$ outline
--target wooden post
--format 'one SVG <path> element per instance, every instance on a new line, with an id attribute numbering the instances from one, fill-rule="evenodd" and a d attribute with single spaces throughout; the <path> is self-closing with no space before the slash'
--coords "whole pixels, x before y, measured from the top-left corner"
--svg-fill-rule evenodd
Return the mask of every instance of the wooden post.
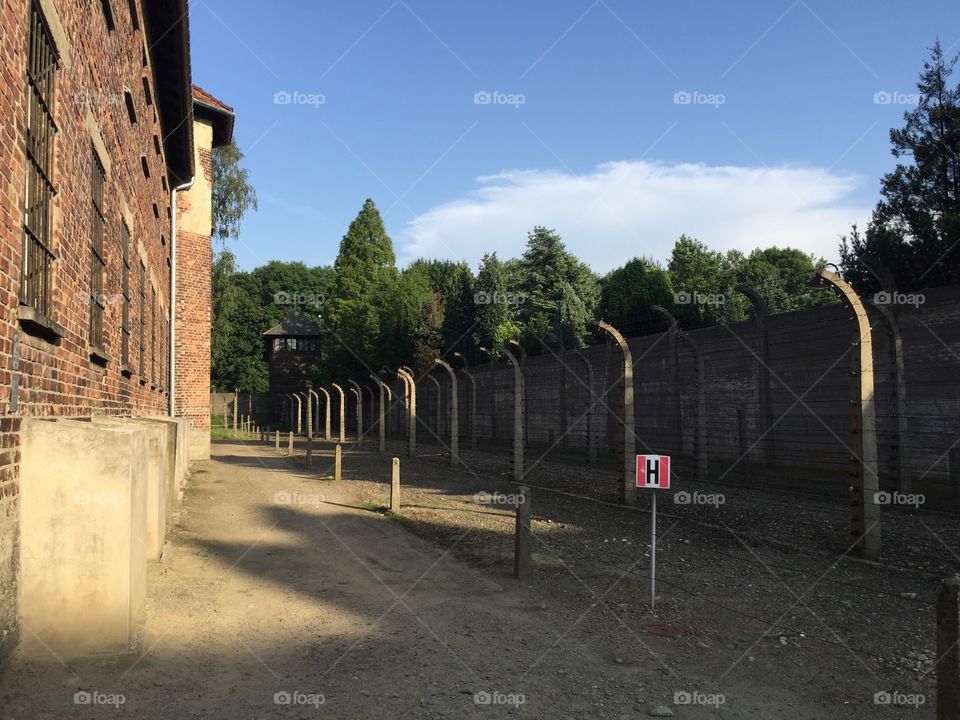
<path id="1" fill-rule="evenodd" d="M 866 559 L 879 560 L 881 551 L 880 507 L 877 502 L 879 488 L 877 454 L 871 325 L 865 307 L 851 286 L 835 273 L 823 267 L 814 279 L 816 286 L 828 286 L 834 289 L 850 314 L 852 357 L 850 397 L 853 448 L 852 495 L 854 513 L 851 519 L 851 534 L 857 538 L 857 551 Z"/>
<path id="2" fill-rule="evenodd" d="M 279 453 L 280 449 L 280 431 L 276 429 L 275 434 L 275 452 Z"/>
<path id="3" fill-rule="evenodd" d="M 937 720 L 957 720 L 960 716 L 960 575 L 954 575 L 943 583 L 937 597 L 937 647 L 936 651 L 937 699 Z"/>
<path id="4" fill-rule="evenodd" d="M 362 390 L 359 384 L 353 380 L 347 380 L 352 386 L 351 391 L 356 395 L 356 418 L 357 434 L 356 447 L 361 448 L 363 444 L 363 437 L 364 433 L 363 424 L 363 412 L 362 408 L 363 402 Z"/>
<path id="5" fill-rule="evenodd" d="M 233 423 L 232 425 L 234 433 L 237 431 L 238 423 L 238 389 L 235 389 L 232 412 L 233 418 Z"/>
<path id="6" fill-rule="evenodd" d="M 390 512 L 396 514 L 400 512 L 401 503 L 400 498 L 400 459 L 395 456 L 392 460 L 391 486 L 390 493 Z"/>
<path id="7" fill-rule="evenodd" d="M 623 426 L 622 461 L 623 472 L 620 491 L 621 502 L 634 504 L 638 501 L 635 483 L 635 451 L 633 365 L 632 355 L 624 338 L 618 330 L 605 322 L 601 321 L 598 326 L 610 335 L 619 347 L 623 356 L 623 416 L 621 420 Z"/>
<path id="8" fill-rule="evenodd" d="M 337 444 L 335 448 L 334 480 L 339 482 L 342 478 L 342 452 L 341 445 Z"/>
<path id="9" fill-rule="evenodd" d="M 517 490 L 514 571 L 514 577 L 521 579 L 529 579 L 532 575 L 532 534 L 531 523 L 532 513 L 530 488 L 526 486 L 519 486 Z"/>

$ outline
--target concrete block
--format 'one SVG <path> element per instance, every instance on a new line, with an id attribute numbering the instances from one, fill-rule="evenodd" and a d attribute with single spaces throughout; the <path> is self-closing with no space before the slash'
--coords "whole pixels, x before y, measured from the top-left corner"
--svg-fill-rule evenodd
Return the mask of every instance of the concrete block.
<path id="1" fill-rule="evenodd" d="M 24 418 L 21 437 L 21 588 L 20 601 L 23 648 L 28 655 L 55 653 L 64 659 L 105 653 L 127 653 L 136 649 L 142 629 L 146 594 L 147 467 L 149 455 L 149 433 L 141 425 Z"/>

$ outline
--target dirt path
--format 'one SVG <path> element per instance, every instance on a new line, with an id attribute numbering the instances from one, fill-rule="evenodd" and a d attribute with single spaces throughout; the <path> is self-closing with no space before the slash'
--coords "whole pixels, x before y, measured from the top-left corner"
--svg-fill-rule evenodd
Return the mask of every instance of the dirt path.
<path id="1" fill-rule="evenodd" d="M 721 652 L 699 638 L 665 639 L 646 634 L 609 607 L 624 574 L 609 570 L 582 577 L 560 559 L 541 555 L 537 579 L 523 586 L 509 576 L 509 553 L 494 555 L 484 568 L 466 562 L 459 551 L 486 531 L 449 522 L 435 543 L 417 536 L 398 523 L 370 511 L 370 488 L 323 480 L 263 446 L 233 442 L 214 444 L 214 460 L 197 465 L 163 562 L 151 569 L 147 628 L 140 656 L 62 664 L 54 658 L 28 663 L 18 657 L 0 680 L 1 718 L 135 717 L 140 718 L 454 718 L 467 717 L 646 718 L 655 705 L 668 705 L 678 717 L 800 719 L 860 717 L 852 708 L 811 695 L 809 685 L 782 681 L 760 684 L 748 674 L 733 673 L 724 680 L 724 705 L 673 705 L 676 692 L 711 693 L 710 671 Z M 77 690 L 124 697 L 119 707 L 75 705 Z M 869 714 L 884 711 L 859 700 L 853 705 Z M 386 459 L 371 453 L 363 463 L 376 468 Z M 433 463 L 422 462 L 424 473 L 445 473 Z M 417 473 L 418 461 L 406 464 L 404 472 Z M 317 464 L 329 463 L 327 445 Z"/>

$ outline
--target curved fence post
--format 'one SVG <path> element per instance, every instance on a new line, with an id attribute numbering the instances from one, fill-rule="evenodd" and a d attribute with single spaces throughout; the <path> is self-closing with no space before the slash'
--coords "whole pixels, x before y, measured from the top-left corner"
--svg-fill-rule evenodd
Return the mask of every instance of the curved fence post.
<path id="1" fill-rule="evenodd" d="M 435 419 L 435 435 L 439 441 L 442 436 L 442 425 L 441 402 L 441 389 L 439 381 L 427 371 L 426 377 L 430 379 L 435 387 L 436 396 Z"/>
<path id="2" fill-rule="evenodd" d="M 525 440 L 524 436 L 525 422 L 525 391 L 523 374 L 519 362 L 505 345 L 501 348 L 514 369 L 513 430 L 513 472 L 514 480 L 519 482 L 524 477 L 524 456 Z"/>
<path id="3" fill-rule="evenodd" d="M 488 372 L 488 377 L 490 386 L 491 402 L 491 441 L 495 443 L 498 438 L 497 405 L 496 378 L 494 371 L 495 359 L 492 353 L 482 345 L 478 349 L 489 357 Z"/>
<path id="4" fill-rule="evenodd" d="M 708 464 L 706 430 L 705 369 L 703 359 L 697 344 L 690 335 L 680 329 L 677 320 L 671 313 L 661 306 L 655 305 L 650 307 L 664 316 L 675 330 L 677 338 L 686 342 L 694 358 L 696 367 L 696 381 L 697 403 L 694 444 L 694 454 L 696 458 L 696 476 L 699 481 L 706 482 L 708 478 Z M 682 416 L 678 416 L 678 422 L 682 421 Z M 680 394 L 678 386 L 677 393 L 679 399 Z M 680 449 L 682 450 L 682 436 Z"/>
<path id="5" fill-rule="evenodd" d="M 587 371 L 587 382 L 589 394 L 587 411 L 586 412 L 586 428 L 587 432 L 586 441 L 586 446 L 588 464 L 595 465 L 597 461 L 597 432 L 594 426 L 594 418 L 596 414 L 594 410 L 599 401 L 594 390 L 594 374 L 593 367 L 584 353 L 578 349 L 574 349 L 573 354 L 581 359 Z"/>
<path id="6" fill-rule="evenodd" d="M 343 388 L 336 383 L 332 383 L 332 387 L 338 392 L 339 398 L 339 422 L 338 443 L 345 443 L 345 394 Z"/>
<path id="7" fill-rule="evenodd" d="M 379 440 L 379 451 L 384 453 L 385 449 L 386 434 L 385 421 L 385 393 L 392 400 L 392 394 L 389 387 L 377 376 L 370 374 L 371 379 L 376 383 L 379 389 L 379 420 L 378 424 Z"/>
<path id="8" fill-rule="evenodd" d="M 735 289 L 747 297 L 753 308 L 753 313 L 756 329 L 756 345 L 755 352 L 758 363 L 757 383 L 758 399 L 758 436 L 763 455 L 763 461 L 768 477 L 772 471 L 776 456 L 771 395 L 769 391 L 770 381 L 770 371 L 768 361 L 768 340 L 767 321 L 769 314 L 768 302 L 755 290 L 748 285 L 739 285 Z"/>
<path id="9" fill-rule="evenodd" d="M 406 367 L 401 367 L 397 369 L 397 373 L 404 381 L 406 386 L 409 410 L 408 420 L 409 424 L 408 437 L 408 453 L 409 457 L 414 457 L 416 452 L 416 390 L 415 381 L 412 373 Z"/>
<path id="10" fill-rule="evenodd" d="M 298 435 L 302 434 L 302 399 L 299 393 L 293 393 L 293 397 L 297 400 L 296 421 L 296 434 Z"/>
<path id="11" fill-rule="evenodd" d="M 465 357 L 459 352 L 454 352 L 453 356 L 461 360 L 463 366 L 462 371 L 468 381 L 470 387 L 469 396 L 469 407 L 470 443 L 471 450 L 476 450 L 477 446 L 477 420 L 476 397 L 476 383 L 472 374 L 469 370 L 469 364 Z"/>
<path id="12" fill-rule="evenodd" d="M 598 325 L 601 329 L 608 333 L 621 350 L 623 357 L 623 416 L 621 420 L 623 426 L 622 459 L 623 472 L 620 496 L 623 503 L 637 503 L 637 494 L 635 485 L 636 461 L 635 452 L 633 366 L 632 355 L 625 339 L 617 329 L 601 320 Z"/>
<path id="13" fill-rule="evenodd" d="M 871 305 L 883 320 L 889 336 L 891 372 L 891 403 L 895 417 L 893 428 L 893 439 L 890 464 L 895 488 L 904 493 L 912 493 L 912 480 L 906 470 L 905 455 L 905 439 L 907 431 L 905 370 L 902 337 L 898 323 L 892 311 L 888 306 L 878 303 L 875 295 Z"/>
<path id="14" fill-rule="evenodd" d="M 356 413 L 357 435 L 357 440 L 356 444 L 359 449 L 364 444 L 362 439 L 364 434 L 363 421 L 363 396 L 361 386 L 355 381 L 351 379 L 347 381 L 352 385 L 352 390 L 356 396 Z"/>
<path id="15" fill-rule="evenodd" d="M 854 290 L 835 272 L 822 268 L 813 279 L 813 285 L 821 287 L 830 287 L 835 291 L 850 314 L 852 355 L 851 382 L 852 434 L 854 439 L 854 481 L 852 485 L 856 509 L 851 522 L 851 533 L 857 537 L 857 549 L 866 559 L 879 560 L 881 546 L 880 508 L 876 501 L 879 490 L 878 476 L 872 355 L 872 332 L 866 309 Z"/>
<path id="16" fill-rule="evenodd" d="M 324 432 L 324 439 L 328 441 L 331 440 L 331 431 L 330 427 L 331 413 L 331 398 L 329 393 L 325 388 L 321 387 L 318 389 L 324 394 L 325 400 Z M 319 415 L 319 406 L 318 408 L 318 417 Z"/>
<path id="17" fill-rule="evenodd" d="M 525 388 L 525 380 L 527 365 L 527 353 L 523 346 L 516 340 L 509 340 L 505 346 L 512 346 L 518 350 L 520 359 L 520 371 L 524 381 L 524 390 Z M 528 419 L 526 413 L 524 413 L 524 426 L 523 431 L 524 443 L 524 447 L 527 447 L 529 443 L 528 426 Z"/>
<path id="18" fill-rule="evenodd" d="M 308 394 L 316 400 L 316 413 L 312 415 L 310 427 L 311 434 L 315 434 L 315 430 L 318 430 L 320 406 L 319 396 L 311 386 L 308 390 Z"/>
<path id="19" fill-rule="evenodd" d="M 458 410 L 458 387 L 456 374 L 452 367 L 444 361 L 438 358 L 435 363 L 447 371 L 451 381 L 451 390 L 450 397 L 451 401 L 450 418 L 450 463 L 452 467 L 456 467 L 459 463 L 459 433 Z"/>

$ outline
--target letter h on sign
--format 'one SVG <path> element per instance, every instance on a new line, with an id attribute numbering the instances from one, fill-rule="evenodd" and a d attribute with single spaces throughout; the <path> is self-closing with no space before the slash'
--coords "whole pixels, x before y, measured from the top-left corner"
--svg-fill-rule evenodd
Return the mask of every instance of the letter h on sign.
<path id="1" fill-rule="evenodd" d="M 670 489 L 670 457 L 665 455 L 637 455 L 636 476 L 636 487 L 643 489 Z"/>

